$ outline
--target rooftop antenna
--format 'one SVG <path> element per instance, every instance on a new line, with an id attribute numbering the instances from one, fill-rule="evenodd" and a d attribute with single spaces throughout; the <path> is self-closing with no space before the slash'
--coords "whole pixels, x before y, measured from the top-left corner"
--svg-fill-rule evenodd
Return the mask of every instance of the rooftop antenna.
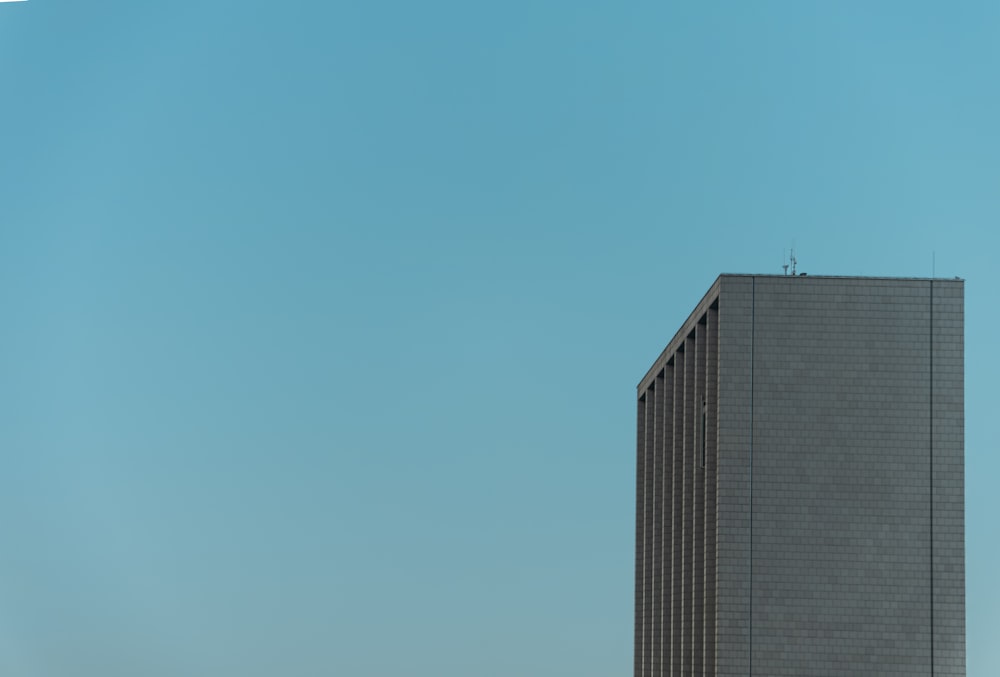
<path id="1" fill-rule="evenodd" d="M 787 251 L 783 250 L 783 262 L 782 267 L 784 271 L 784 275 L 787 276 L 788 274 L 789 265 L 787 261 L 786 252 Z"/>
<path id="2" fill-rule="evenodd" d="M 791 271 L 791 275 L 794 276 L 796 275 L 796 267 L 797 261 L 794 254 L 794 249 L 792 249 L 790 255 Z"/>

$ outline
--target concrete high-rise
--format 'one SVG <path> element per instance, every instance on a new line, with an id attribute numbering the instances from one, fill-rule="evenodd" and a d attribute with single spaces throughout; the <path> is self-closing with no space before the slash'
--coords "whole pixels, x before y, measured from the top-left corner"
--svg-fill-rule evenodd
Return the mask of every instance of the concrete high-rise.
<path id="1" fill-rule="evenodd" d="M 962 280 L 794 276 L 720 275 L 638 385 L 635 628 L 635 676 L 691 675 L 776 677 L 896 675 L 910 677 L 965 676 L 964 535 L 964 284 Z"/>

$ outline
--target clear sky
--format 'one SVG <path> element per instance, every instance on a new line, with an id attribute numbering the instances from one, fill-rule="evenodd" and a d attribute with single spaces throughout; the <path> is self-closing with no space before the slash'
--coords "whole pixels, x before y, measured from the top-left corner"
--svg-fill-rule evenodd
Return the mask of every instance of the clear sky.
<path id="1" fill-rule="evenodd" d="M 966 278 L 968 667 L 970 677 L 1000 675 L 1000 462 L 997 420 L 1000 210 L 1000 3 L 567 1 L 171 2 L 33 0 L 0 7 L 0 674 L 23 677 L 378 676 L 626 675 L 631 673 L 635 385 L 719 272 L 780 273 L 783 251 L 794 243 L 801 271 L 815 273 Z"/>

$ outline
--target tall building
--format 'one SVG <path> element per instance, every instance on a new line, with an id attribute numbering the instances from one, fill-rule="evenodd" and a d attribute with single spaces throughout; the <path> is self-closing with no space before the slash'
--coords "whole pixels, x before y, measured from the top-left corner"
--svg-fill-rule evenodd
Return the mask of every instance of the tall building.
<path id="1" fill-rule="evenodd" d="M 960 280 L 793 276 L 722 275 L 718 278 L 638 385 L 635 613 L 635 676 L 675 676 L 965 676 L 964 544 L 964 283 Z"/>

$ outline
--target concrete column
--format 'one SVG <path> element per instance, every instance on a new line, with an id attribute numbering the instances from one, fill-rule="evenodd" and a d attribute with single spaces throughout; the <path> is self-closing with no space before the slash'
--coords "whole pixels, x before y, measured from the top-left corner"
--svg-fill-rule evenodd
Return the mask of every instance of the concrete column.
<path id="1" fill-rule="evenodd" d="M 644 592 L 644 556 L 645 502 L 644 498 L 645 446 L 645 419 L 646 395 L 642 394 L 637 401 L 637 441 L 636 464 L 636 534 L 634 630 L 635 637 L 634 650 L 634 677 L 641 677 L 642 673 L 643 606 Z"/>
<path id="2" fill-rule="evenodd" d="M 693 575 L 692 654 L 692 674 L 700 677 L 703 673 L 704 651 L 704 466 L 702 453 L 704 440 L 703 422 L 706 356 L 706 326 L 700 323 L 695 326 L 695 378 L 692 404 L 693 408 L 693 453 L 692 457 L 693 485 L 692 519 L 693 525 L 692 568 Z"/>
<path id="3" fill-rule="evenodd" d="M 660 467 L 662 489 L 660 500 L 660 512 L 661 518 L 657 527 L 660 534 L 661 552 L 660 565 L 657 574 L 661 582 L 659 607 L 660 627 L 658 650 L 658 675 L 670 676 L 670 651 L 672 611 L 671 565 L 672 561 L 672 525 L 673 427 L 673 387 L 674 373 L 672 364 L 668 364 L 664 371 L 664 381 L 659 400 L 662 404 L 663 420 L 662 451 Z"/>
<path id="4" fill-rule="evenodd" d="M 681 674 L 683 615 L 683 431 L 683 399 L 685 354 L 682 350 L 674 355 L 673 429 L 674 433 L 673 445 L 672 504 L 671 516 L 672 524 L 672 552 L 671 575 L 672 595 L 671 652 L 671 675 L 677 676 Z"/>
<path id="5" fill-rule="evenodd" d="M 655 429 L 656 392 L 655 383 L 647 392 L 645 414 L 645 438 L 644 445 L 645 463 L 644 484 L 645 525 L 644 530 L 644 577 L 643 610 L 643 656 L 642 677 L 651 677 L 653 598 L 654 568 L 654 530 L 653 526 L 655 465 L 654 441 Z"/>
<path id="6" fill-rule="evenodd" d="M 704 676 L 713 677 L 717 674 L 715 657 L 716 635 L 716 604 L 717 600 L 716 579 L 716 544 L 717 516 L 716 507 L 717 485 L 718 365 L 718 316 L 716 308 L 710 308 L 706 315 L 706 376 L 705 387 L 706 415 L 705 466 L 704 537 L 705 559 L 704 616 Z"/>
<path id="7" fill-rule="evenodd" d="M 689 336 L 685 341 L 685 372 L 683 416 L 684 424 L 683 461 L 683 581 L 683 620 L 682 657 L 682 675 L 692 674 L 694 573 L 693 569 L 694 529 L 694 443 L 695 421 L 694 393 L 696 358 L 696 344 L 694 336 Z"/>
<path id="8" fill-rule="evenodd" d="M 650 566 L 651 574 L 649 638 L 650 655 L 649 674 L 653 677 L 660 677 L 662 615 L 661 600 L 662 576 L 662 524 L 663 486 L 662 467 L 664 458 L 663 449 L 663 403 L 664 377 L 662 372 L 656 377 L 653 392 L 653 430 L 652 479 L 652 529 Z"/>

